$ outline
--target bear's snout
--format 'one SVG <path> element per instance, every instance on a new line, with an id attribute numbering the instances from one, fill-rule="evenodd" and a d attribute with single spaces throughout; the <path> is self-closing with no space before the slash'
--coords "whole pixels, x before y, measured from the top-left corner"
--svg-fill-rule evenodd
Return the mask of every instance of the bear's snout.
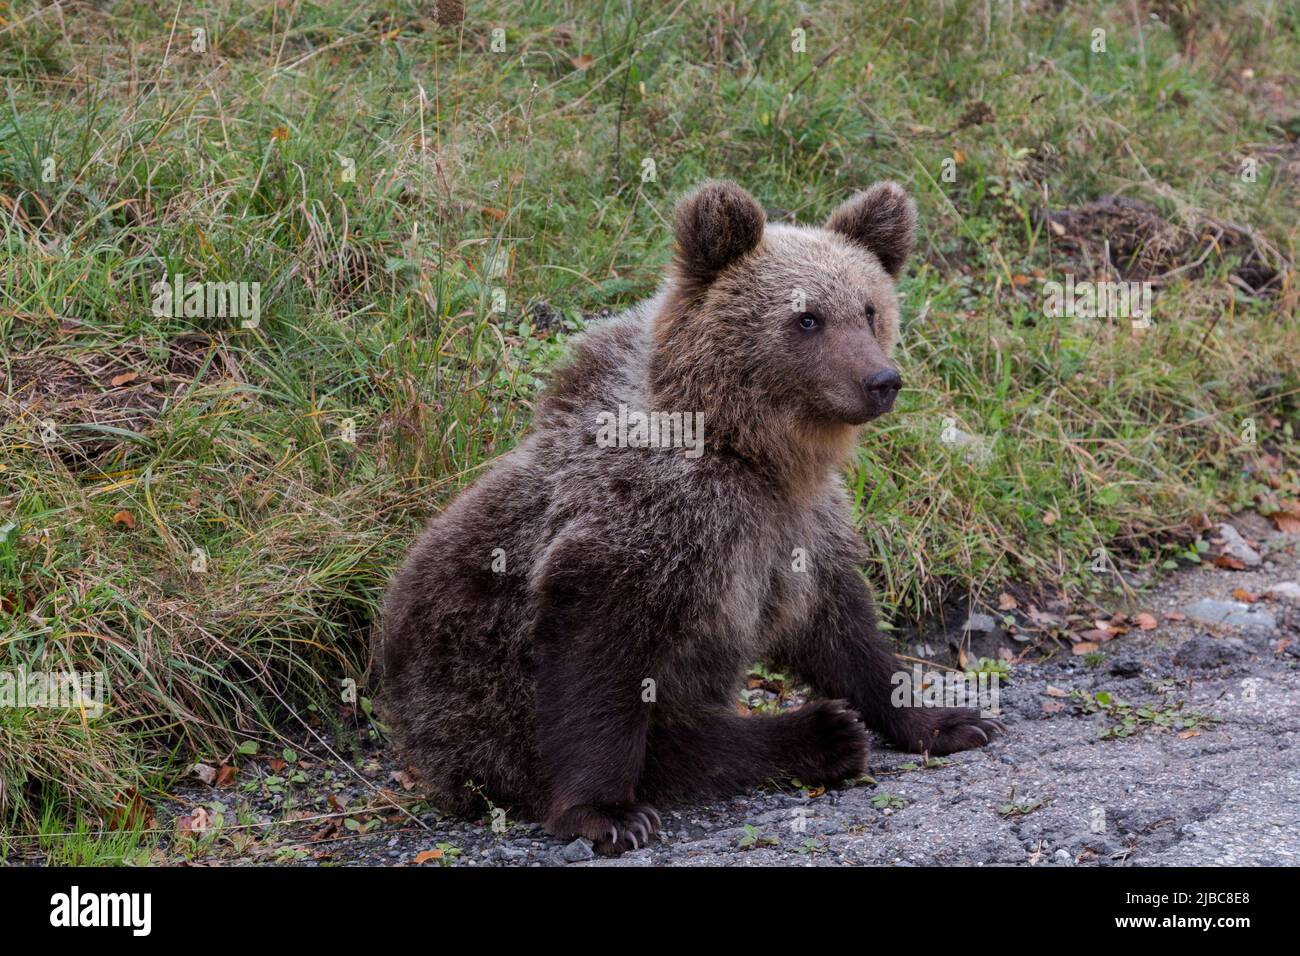
<path id="1" fill-rule="evenodd" d="M 886 368 L 875 373 L 863 381 L 863 385 L 870 417 L 875 418 L 890 411 L 902 386 L 900 373 L 895 368 Z"/>

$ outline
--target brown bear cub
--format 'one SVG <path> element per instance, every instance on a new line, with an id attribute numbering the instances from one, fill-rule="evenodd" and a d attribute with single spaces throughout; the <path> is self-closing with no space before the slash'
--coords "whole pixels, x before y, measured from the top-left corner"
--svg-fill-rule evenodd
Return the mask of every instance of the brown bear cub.
<path id="1" fill-rule="evenodd" d="M 902 382 L 889 357 L 900 331 L 895 281 L 913 244 L 916 206 L 899 185 L 883 181 L 846 202 L 819 228 L 766 224 L 763 210 L 748 193 L 732 183 L 711 181 L 681 201 L 675 213 L 676 258 L 659 294 L 580 337 L 538 408 L 531 434 L 427 526 L 387 595 L 377 659 L 384 686 L 381 696 L 400 745 L 444 809 L 469 811 L 483 800 L 544 821 L 551 834 L 588 837 L 603 854 L 642 846 L 660 825 L 654 804 L 720 796 L 789 775 L 809 784 L 835 783 L 865 771 L 870 727 L 899 748 L 938 755 L 983 745 L 1000 725 L 971 710 L 892 706 L 893 676 L 903 670 L 878 630 L 872 598 L 859 572 L 864 553 L 840 474 L 863 424 L 891 409 Z M 828 698 L 778 716 L 738 716 L 734 702 L 748 664 L 772 660 Z M 601 427 L 617 418 L 627 440 L 601 440 Z"/>

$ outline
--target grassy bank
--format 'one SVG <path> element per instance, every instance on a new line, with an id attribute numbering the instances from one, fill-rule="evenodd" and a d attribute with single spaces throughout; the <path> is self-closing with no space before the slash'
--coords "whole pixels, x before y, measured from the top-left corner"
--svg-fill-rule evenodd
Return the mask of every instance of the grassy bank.
<path id="1" fill-rule="evenodd" d="M 668 257 L 672 201 L 703 176 L 733 177 L 779 214 L 815 222 L 855 188 L 888 176 L 910 184 L 923 213 L 918 253 L 905 284 L 904 391 L 898 411 L 870 434 L 852 475 L 882 603 L 897 622 L 922 619 L 950 594 L 1008 580 L 1085 592 L 1103 586 L 1088 569 L 1100 547 L 1122 565 L 1157 569 L 1187 549 L 1201 514 L 1249 505 L 1267 510 L 1300 495 L 1294 468 L 1300 367 L 1294 261 L 1300 196 L 1300 14 L 1281 3 L 1137 3 L 1094 5 L 834 2 L 799 8 L 783 3 L 473 4 L 465 23 L 437 24 L 431 3 L 201 3 L 17 4 L 0 25 L 0 175 L 4 260 L 0 273 L 0 505 L 0 543 L 0 668 L 106 670 L 112 697 L 98 719 L 60 709 L 0 709 L 0 827 L 19 833 L 80 818 L 121 823 L 123 802 L 165 784 L 178 768 L 262 741 L 294 713 L 327 726 L 341 721 L 340 681 L 365 679 L 366 639 L 386 579 L 419 524 L 523 432 L 541 381 L 585 316 L 627 305 L 652 290 Z M 1155 278 L 1151 325 L 1044 315 L 1043 282 L 1082 279 Z M 154 282 L 180 274 L 197 281 L 260 283 L 257 322 L 156 313 Z M 1163 224 L 1053 225 L 1044 216 L 1111 194 L 1149 201 Z"/>

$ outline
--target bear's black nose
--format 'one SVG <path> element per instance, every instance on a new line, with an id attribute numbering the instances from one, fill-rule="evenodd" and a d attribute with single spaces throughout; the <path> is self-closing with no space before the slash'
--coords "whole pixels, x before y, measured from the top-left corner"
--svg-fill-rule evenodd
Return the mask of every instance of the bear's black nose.
<path id="1" fill-rule="evenodd" d="M 870 393 L 883 393 L 891 391 L 896 392 L 902 388 L 901 376 L 896 369 L 890 368 L 875 373 L 864 381 L 864 388 Z"/>
<path id="2" fill-rule="evenodd" d="M 891 409 L 899 391 L 902 387 L 901 377 L 897 369 L 889 368 L 877 372 L 864 380 L 863 386 L 872 417 L 886 413 Z"/>

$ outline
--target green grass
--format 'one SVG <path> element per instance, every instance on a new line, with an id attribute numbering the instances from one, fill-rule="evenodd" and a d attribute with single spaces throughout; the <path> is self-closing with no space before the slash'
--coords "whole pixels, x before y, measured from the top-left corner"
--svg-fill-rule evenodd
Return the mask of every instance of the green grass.
<path id="1" fill-rule="evenodd" d="M 364 684 L 369 630 L 386 580 L 419 524 L 523 433 L 540 383 L 586 315 L 628 305 L 652 290 L 670 253 L 667 227 L 674 198 L 706 175 L 735 177 L 764 202 L 814 222 L 854 189 L 886 176 L 909 183 L 923 211 L 919 249 L 905 283 L 904 394 L 897 412 L 870 433 L 851 477 L 883 605 L 897 623 L 922 619 L 949 596 L 1010 579 L 1083 591 L 1100 586 L 1087 568 L 1099 546 L 1124 564 L 1156 567 L 1187 542 L 1197 514 L 1293 496 L 1300 360 L 1294 279 L 1260 300 L 1231 285 L 1222 259 L 1157 291 L 1153 329 L 1044 318 L 1037 284 L 1068 269 L 1035 214 L 1114 192 L 1149 199 L 1172 221 L 1193 210 L 1254 227 L 1287 260 L 1295 259 L 1297 184 L 1285 127 L 1300 73 L 1300 18 L 1292 6 L 1260 0 L 1145 5 L 1140 44 L 1128 2 L 1050 13 L 1048 4 L 830 2 L 801 8 L 780 2 L 477 4 L 463 27 L 434 24 L 429 3 L 198 3 L 15 7 L 0 24 L 0 192 L 5 264 L 0 273 L 0 525 L 15 524 L 0 540 L 0 668 L 106 670 L 112 695 L 101 719 L 52 710 L 0 711 L 0 829 L 52 833 L 51 813 L 84 826 L 109 826 L 115 805 L 202 757 L 227 753 L 301 715 L 332 721 L 344 677 Z M 150 285 L 178 271 L 200 280 L 261 282 L 260 325 L 152 315 Z M 970 462 L 939 439 L 949 424 L 988 441 L 988 457 Z M 1243 156 L 1262 156 L 1258 181 L 1243 183 L 1234 168 Z M 1261 451 L 1282 451 L 1287 466 L 1269 476 L 1257 468 Z M 1107 53 L 1090 52 L 1092 30 L 1107 30 Z M 1258 422 L 1257 445 L 1240 441 L 1245 418 Z M 960 156 L 956 182 L 944 181 L 942 160 Z M 504 29 L 506 52 L 492 52 L 492 29 Z M 195 27 L 205 28 L 206 51 L 191 50 Z M 808 52 L 790 49 L 802 19 Z"/>

